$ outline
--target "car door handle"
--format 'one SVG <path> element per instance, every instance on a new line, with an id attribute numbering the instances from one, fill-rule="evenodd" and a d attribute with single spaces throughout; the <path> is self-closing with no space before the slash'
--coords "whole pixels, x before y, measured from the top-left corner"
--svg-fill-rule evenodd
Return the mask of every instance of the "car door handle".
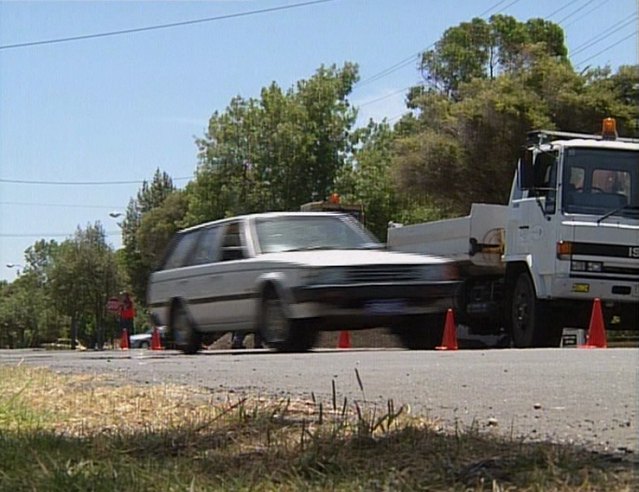
<path id="1" fill-rule="evenodd" d="M 523 226 L 519 226 L 519 229 L 523 230 L 531 228 L 528 226 L 530 225 L 521 225 Z"/>

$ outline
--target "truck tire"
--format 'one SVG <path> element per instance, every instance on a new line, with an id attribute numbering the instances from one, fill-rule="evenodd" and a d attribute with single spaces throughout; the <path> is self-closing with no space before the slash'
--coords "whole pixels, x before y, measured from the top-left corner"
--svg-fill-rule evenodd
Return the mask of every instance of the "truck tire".
<path id="1" fill-rule="evenodd" d="M 545 347 L 555 347 L 560 345 L 562 329 L 559 316 L 553 316 L 548 304 L 537 299 L 533 282 L 528 272 L 522 272 L 517 276 L 513 285 L 511 301 L 509 311 L 510 315 L 509 320 L 511 334 L 514 346 L 520 348 Z"/>

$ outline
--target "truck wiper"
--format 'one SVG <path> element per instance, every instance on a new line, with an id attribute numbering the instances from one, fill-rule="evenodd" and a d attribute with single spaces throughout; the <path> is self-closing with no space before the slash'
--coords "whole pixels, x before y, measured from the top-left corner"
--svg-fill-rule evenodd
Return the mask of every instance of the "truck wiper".
<path id="1" fill-rule="evenodd" d="M 623 210 L 639 210 L 639 205 L 631 205 L 627 204 L 616 208 L 606 213 L 597 220 L 597 224 L 601 223 L 602 221 L 615 214 Z"/>

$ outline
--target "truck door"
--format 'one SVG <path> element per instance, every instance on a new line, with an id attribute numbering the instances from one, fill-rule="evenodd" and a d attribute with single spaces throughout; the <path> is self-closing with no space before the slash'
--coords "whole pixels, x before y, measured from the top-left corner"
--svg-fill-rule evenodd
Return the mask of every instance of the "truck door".
<path id="1" fill-rule="evenodd" d="M 556 152 L 539 152 L 536 157 L 534 167 L 534 188 L 527 190 L 518 190 L 514 188 L 511 197 L 511 211 L 507 231 L 507 244 L 506 253 L 509 257 L 532 262 L 534 272 L 541 275 L 554 273 L 555 250 L 557 238 L 555 225 L 557 213 L 557 177 L 558 161 Z"/>

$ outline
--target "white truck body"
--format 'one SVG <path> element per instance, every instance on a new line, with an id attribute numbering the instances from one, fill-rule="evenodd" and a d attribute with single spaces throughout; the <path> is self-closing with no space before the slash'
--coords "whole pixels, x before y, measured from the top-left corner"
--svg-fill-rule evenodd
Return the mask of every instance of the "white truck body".
<path id="1" fill-rule="evenodd" d="M 473 204 L 469 216 L 388 229 L 388 249 L 414 253 L 435 254 L 457 261 L 465 281 L 465 288 L 459 302 L 460 318 L 478 333 L 493 333 L 504 328 L 512 335 L 515 345 L 521 347 L 559 345 L 563 326 L 587 328 L 594 298 L 599 298 L 603 303 L 608 329 L 639 329 L 639 140 L 603 140 L 599 136 L 561 134 L 559 138 L 530 145 L 522 156 L 514 180 L 508 205 Z M 541 134 L 553 137 L 553 131 Z"/>
<path id="2" fill-rule="evenodd" d="M 504 227 L 507 221 L 508 207 L 504 205 L 486 204 L 473 204 L 469 216 L 405 226 L 389 229 L 388 242 L 390 249 L 404 252 L 444 256 L 457 262 L 463 270 L 477 274 L 486 273 L 501 275 L 505 272 L 505 264 L 502 260 Z M 477 245 L 473 250 L 472 243 Z"/>

